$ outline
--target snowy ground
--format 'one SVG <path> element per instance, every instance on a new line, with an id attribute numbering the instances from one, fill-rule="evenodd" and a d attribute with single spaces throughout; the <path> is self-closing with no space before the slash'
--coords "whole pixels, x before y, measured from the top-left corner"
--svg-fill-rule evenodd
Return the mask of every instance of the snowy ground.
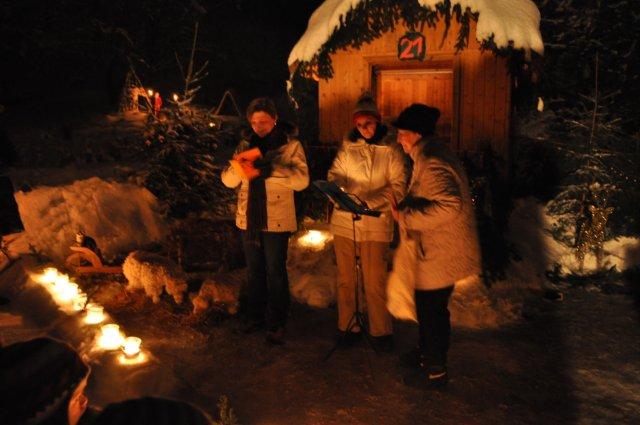
<path id="1" fill-rule="evenodd" d="M 396 353 L 378 356 L 361 346 L 352 350 L 336 352 L 325 364 L 319 360 L 331 346 L 335 323 L 334 309 L 315 309 L 294 303 L 285 347 L 265 346 L 262 334 L 246 336 L 236 331 L 234 320 L 193 322 L 187 307 L 176 307 L 168 298 L 155 305 L 141 295 L 124 293 L 121 282 L 84 282 L 85 288 L 93 293 L 126 332 L 141 337 L 155 359 L 148 364 L 127 369 L 114 363 L 109 355 L 94 356 L 89 392 L 92 403 L 99 406 L 118 399 L 146 394 L 170 396 L 191 400 L 213 413 L 219 396 L 226 393 L 243 424 L 368 424 L 463 423 L 486 424 L 586 424 L 637 423 L 640 419 L 640 363 L 640 334 L 638 308 L 631 297 L 566 287 L 563 301 L 546 301 L 535 291 L 524 301 L 523 320 L 497 329 L 455 329 L 449 363 L 452 381 L 444 392 L 425 392 L 407 387 L 401 382 L 402 372 L 396 365 L 396 355 L 414 345 L 416 328 L 408 324 L 396 324 Z M 0 275 L 0 293 L 9 295 L 12 301 L 0 311 L 23 316 L 23 325 L 1 328 L 4 344 L 44 333 L 65 338 L 78 347 L 86 349 L 87 333 L 79 330 L 78 320 L 55 311 L 35 285 L 26 280 L 20 265 L 36 266 L 26 259 Z M 238 272 L 219 279 L 238 279 Z"/>

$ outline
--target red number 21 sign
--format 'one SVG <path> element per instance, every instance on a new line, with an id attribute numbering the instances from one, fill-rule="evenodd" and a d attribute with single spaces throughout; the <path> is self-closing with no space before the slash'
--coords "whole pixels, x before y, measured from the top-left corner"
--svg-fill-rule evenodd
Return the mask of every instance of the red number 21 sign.
<path id="1" fill-rule="evenodd" d="M 418 32 L 408 32 L 398 40 L 398 58 L 401 60 L 423 60 L 426 52 L 426 43 L 424 35 Z"/>

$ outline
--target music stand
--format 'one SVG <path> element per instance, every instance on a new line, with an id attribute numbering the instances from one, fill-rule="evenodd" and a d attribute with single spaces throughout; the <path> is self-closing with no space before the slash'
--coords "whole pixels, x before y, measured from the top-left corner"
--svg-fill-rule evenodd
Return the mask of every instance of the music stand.
<path id="1" fill-rule="evenodd" d="M 338 347 L 342 339 L 347 337 L 352 330 L 357 326 L 361 329 L 363 336 L 374 352 L 378 353 L 367 332 L 368 328 L 364 319 L 364 313 L 360 311 L 359 305 L 361 264 L 359 255 L 357 249 L 355 222 L 360 220 L 362 215 L 377 217 L 381 215 L 381 211 L 371 210 L 356 195 L 350 194 L 344 191 L 333 182 L 329 182 L 322 180 L 316 180 L 313 183 L 322 193 L 344 210 L 352 213 L 353 244 L 354 248 L 355 282 L 355 310 L 348 323 L 346 331 L 323 358 L 323 362 L 328 360 Z"/>

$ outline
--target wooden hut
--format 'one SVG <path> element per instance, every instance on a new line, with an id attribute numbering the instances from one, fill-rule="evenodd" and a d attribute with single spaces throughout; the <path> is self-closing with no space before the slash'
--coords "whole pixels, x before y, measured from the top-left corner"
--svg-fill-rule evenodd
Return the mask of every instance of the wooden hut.
<path id="1" fill-rule="evenodd" d="M 542 53 L 543 46 L 539 31 L 539 11 L 530 0 L 451 0 L 447 2 L 435 0 L 378 1 L 326 0 L 312 15 L 307 30 L 291 52 L 289 64 L 291 70 L 319 80 L 319 136 L 323 143 L 338 143 L 352 125 L 351 112 L 356 99 L 365 91 L 373 93 L 385 121 L 395 117 L 405 107 L 415 102 L 426 103 L 442 110 L 437 132 L 450 138 L 454 149 L 461 151 L 475 151 L 488 142 L 497 154 L 508 157 L 512 81 L 508 70 L 507 55 L 498 55 L 501 50 L 523 50 L 528 54 L 532 50 Z"/>

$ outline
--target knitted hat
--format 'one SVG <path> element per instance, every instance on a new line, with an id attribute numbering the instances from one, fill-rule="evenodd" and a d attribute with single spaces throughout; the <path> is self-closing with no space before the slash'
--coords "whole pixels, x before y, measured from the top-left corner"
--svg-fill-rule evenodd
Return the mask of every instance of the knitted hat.
<path id="1" fill-rule="evenodd" d="M 92 425 L 145 425 L 149 424 L 160 425 L 210 425 L 214 422 L 206 414 L 198 408 L 188 403 L 164 398 L 145 397 L 143 398 L 126 400 L 116 403 L 109 404 L 99 415 Z"/>
<path id="2" fill-rule="evenodd" d="M 392 125 L 398 129 L 409 130 L 420 134 L 424 137 L 425 136 L 434 135 L 436 124 L 440 116 L 440 111 L 436 108 L 431 107 L 423 104 L 414 103 L 402 111 Z"/>
<path id="3" fill-rule="evenodd" d="M 368 93 L 364 93 L 359 99 L 356 103 L 353 112 L 353 121 L 359 117 L 364 116 L 370 116 L 374 117 L 377 121 L 381 121 L 381 116 L 379 112 L 378 108 L 372 96 Z"/>
<path id="4" fill-rule="evenodd" d="M 49 417 L 60 408 L 63 401 L 68 400 L 79 385 L 90 374 L 90 369 L 73 348 L 66 343 L 49 338 L 37 338 L 29 341 L 16 343 L 0 349 L 0 417 L 4 425 L 37 423 Z"/>

